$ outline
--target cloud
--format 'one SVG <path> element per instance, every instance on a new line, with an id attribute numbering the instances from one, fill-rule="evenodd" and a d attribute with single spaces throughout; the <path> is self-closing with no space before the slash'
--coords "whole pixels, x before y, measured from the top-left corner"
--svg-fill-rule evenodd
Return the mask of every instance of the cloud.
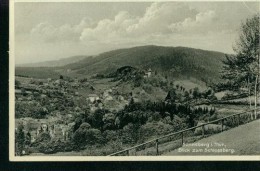
<path id="1" fill-rule="evenodd" d="M 75 21 L 79 21 L 78 23 L 70 22 L 65 20 L 58 23 L 44 18 L 41 23 L 37 24 L 33 23 L 21 31 L 16 31 L 16 49 L 17 59 L 22 63 L 24 59 L 31 61 L 33 57 L 36 60 L 52 59 L 52 57 L 59 58 L 75 55 L 91 55 L 115 49 L 124 48 L 135 46 L 151 44 L 167 46 L 184 46 L 232 53 L 232 46 L 237 37 L 240 23 L 251 15 L 240 3 L 214 3 L 210 2 L 206 3 L 176 2 L 157 2 L 149 4 L 146 9 L 142 8 L 138 14 L 130 9 L 125 9 L 122 11 L 116 10 L 109 16 L 93 16 L 81 19 L 83 15 L 79 17 L 75 16 Z M 97 6 L 96 11 L 101 10 L 105 9 Z M 54 21 L 59 19 L 61 17 L 57 17 Z M 65 21 L 69 23 L 62 24 Z"/>
<path id="2" fill-rule="evenodd" d="M 190 18 L 187 18 L 183 21 L 175 23 L 172 23 L 169 27 L 172 31 L 173 32 L 184 33 L 182 32 L 195 34 L 198 33 L 202 33 L 204 34 L 210 31 L 212 31 L 216 29 L 217 27 L 215 26 L 214 19 L 216 18 L 216 14 L 215 11 L 209 10 L 210 11 L 202 12 L 198 13 L 195 17 L 194 19 Z"/>
<path id="3" fill-rule="evenodd" d="M 90 43 L 93 42 L 106 43 L 110 43 L 112 39 L 114 41 L 118 41 L 127 37 L 127 33 L 126 31 L 129 26 L 133 24 L 137 21 L 137 18 L 132 16 L 126 11 L 120 11 L 114 18 L 114 20 L 105 19 L 98 22 L 96 27 L 94 28 L 85 28 L 82 32 L 80 38 L 81 41 Z"/>
<path id="4" fill-rule="evenodd" d="M 127 11 L 120 11 L 111 19 L 102 19 L 99 21 L 93 22 L 91 19 L 87 18 L 82 19 L 80 23 L 75 25 L 66 24 L 56 27 L 48 23 L 40 23 L 31 30 L 31 36 L 35 39 L 50 43 L 55 42 L 74 41 L 88 45 L 107 44 L 112 44 L 116 45 L 120 44 L 143 43 L 148 40 L 152 43 L 152 38 L 156 38 L 163 37 L 163 35 L 190 34 L 192 35 L 197 34 L 204 34 L 211 31 L 218 31 L 219 27 L 215 21 L 217 18 L 217 13 L 213 10 L 199 11 L 191 7 L 186 3 L 174 2 L 168 2 L 164 3 L 156 2 L 147 7 L 143 15 L 144 16 L 136 16 L 132 15 Z"/>
<path id="5" fill-rule="evenodd" d="M 198 12 L 194 9 L 189 8 L 189 6 L 185 4 L 181 3 L 174 3 L 154 3 L 146 9 L 145 13 L 142 17 L 136 16 L 132 16 L 126 11 L 122 11 L 117 14 L 112 20 L 106 19 L 99 21 L 95 28 L 85 28 L 80 36 L 80 40 L 84 42 L 89 43 L 96 41 L 105 43 L 109 43 L 122 42 L 124 39 L 130 41 L 137 38 L 140 39 L 146 39 L 145 37 L 158 34 L 168 34 L 172 33 L 172 29 L 169 26 L 174 23 L 183 21 L 188 17 L 193 19 Z"/>
<path id="6" fill-rule="evenodd" d="M 58 27 L 56 27 L 47 22 L 44 22 L 37 25 L 33 28 L 32 29 L 30 33 L 31 34 L 31 38 L 37 40 L 45 42 L 49 42 L 70 41 L 75 41 L 79 40 L 79 36 L 81 35 L 83 29 L 87 27 L 91 27 L 93 25 L 93 21 L 92 20 L 88 18 L 83 18 L 79 24 L 73 26 L 69 24 L 65 24 Z"/>
<path id="7" fill-rule="evenodd" d="M 157 33 L 163 34 L 167 34 L 171 32 L 171 31 L 168 27 L 170 24 L 182 21 L 186 18 L 188 17 L 192 18 L 196 15 L 197 11 L 194 9 L 189 8 L 188 4 L 175 2 L 165 3 L 160 3 L 156 2 L 158 3 L 154 3 L 149 7 L 147 8 L 145 13 L 143 17 L 139 19 L 138 23 L 137 23 L 129 28 L 132 32 L 136 32 L 140 34 L 145 34 L 143 33 L 150 34 L 159 34 Z"/>

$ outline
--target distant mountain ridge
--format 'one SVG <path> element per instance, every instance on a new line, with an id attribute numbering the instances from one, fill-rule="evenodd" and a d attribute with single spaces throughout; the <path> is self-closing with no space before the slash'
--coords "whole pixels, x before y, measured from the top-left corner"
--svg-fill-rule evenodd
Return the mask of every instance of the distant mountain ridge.
<path id="1" fill-rule="evenodd" d="M 151 68 L 153 72 L 154 71 L 162 73 L 164 75 L 176 77 L 181 77 L 185 76 L 198 78 L 203 81 L 205 76 L 205 79 L 218 79 L 220 71 L 222 67 L 222 60 L 225 59 L 225 54 L 220 52 L 209 51 L 198 49 L 183 47 L 167 47 L 150 45 L 148 46 L 142 46 L 124 49 L 115 50 L 103 53 L 97 56 L 83 59 L 79 62 L 60 67 L 64 69 L 69 69 L 75 74 L 85 75 L 100 74 L 104 74 L 109 72 L 114 71 L 119 68 L 125 66 L 130 66 L 138 68 L 147 69 Z"/>
<path id="2" fill-rule="evenodd" d="M 83 59 L 89 57 L 87 56 L 71 56 L 73 57 L 62 58 L 64 59 L 53 60 L 41 62 L 29 63 L 23 64 L 19 64 L 16 66 L 21 67 L 58 67 L 66 65 L 77 62 Z"/>
<path id="3" fill-rule="evenodd" d="M 141 46 L 123 49 L 113 50 L 108 52 L 102 53 L 96 56 L 92 56 L 88 57 L 81 56 L 78 61 L 74 61 L 68 64 L 58 67 L 52 68 L 55 73 L 67 75 L 73 77 L 85 77 L 90 76 L 96 74 L 105 74 L 110 73 L 124 66 L 131 66 L 136 68 L 140 68 L 145 70 L 150 69 L 154 72 L 158 72 L 165 76 L 170 77 L 174 77 L 182 78 L 186 77 L 186 79 L 193 78 L 204 82 L 218 80 L 223 65 L 222 62 L 225 58 L 225 54 L 220 52 L 210 51 L 198 49 L 183 47 L 169 47 L 149 45 L 147 46 Z M 19 67 L 17 69 L 17 73 L 22 72 L 26 70 L 25 74 L 30 74 L 31 68 L 27 68 Z M 50 65 L 48 69 L 50 72 Z M 51 64 L 52 66 L 55 64 Z"/>

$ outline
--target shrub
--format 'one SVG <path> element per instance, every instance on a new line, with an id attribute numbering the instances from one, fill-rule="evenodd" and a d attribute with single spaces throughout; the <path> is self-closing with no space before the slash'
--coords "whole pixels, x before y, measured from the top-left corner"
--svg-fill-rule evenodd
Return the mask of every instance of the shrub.
<path id="1" fill-rule="evenodd" d="M 107 112 L 108 114 L 108 111 L 103 109 L 98 109 L 92 114 L 88 115 L 87 121 L 88 120 L 94 129 L 95 128 L 102 130 L 103 128 L 104 123 L 102 119 L 103 119 L 103 117 Z"/>
<path id="2" fill-rule="evenodd" d="M 82 123 L 78 129 L 74 132 L 73 137 L 73 141 L 78 147 L 82 147 L 86 145 L 100 144 L 104 143 L 104 139 L 102 135 L 100 130 L 91 128 L 90 124 L 86 123 Z"/>
<path id="3" fill-rule="evenodd" d="M 59 152 L 73 151 L 72 150 L 76 149 L 75 145 L 71 142 L 67 141 L 69 142 L 66 142 L 58 140 L 56 141 L 52 141 L 45 143 L 40 143 L 37 148 L 38 148 L 39 152 L 41 152 L 47 154 L 51 154 Z"/>
<path id="4" fill-rule="evenodd" d="M 138 138 L 138 130 L 139 126 L 137 124 L 129 123 L 129 124 L 123 127 L 122 134 L 122 142 L 126 144 L 133 144 L 137 142 Z"/>
<path id="5" fill-rule="evenodd" d="M 105 142 L 100 130 L 96 129 L 88 129 L 85 134 L 86 140 L 86 144 L 90 145 L 99 144 L 103 144 Z"/>
<path id="6" fill-rule="evenodd" d="M 103 119 L 104 124 L 103 128 L 104 130 L 109 129 L 109 130 L 114 129 L 115 129 L 115 115 L 112 113 L 108 113 L 104 115 L 102 121 Z"/>
<path id="7" fill-rule="evenodd" d="M 35 143 L 46 143 L 50 141 L 51 139 L 50 134 L 47 132 L 43 132 L 39 134 L 36 139 Z"/>
<path id="8" fill-rule="evenodd" d="M 173 130 L 176 131 L 177 131 L 187 128 L 188 126 L 185 119 L 181 118 L 176 115 L 175 114 L 172 121 L 171 122 L 172 127 L 173 125 Z"/>
<path id="9" fill-rule="evenodd" d="M 116 131 L 111 130 L 107 130 L 103 132 L 103 136 L 107 142 L 111 141 L 115 141 L 119 139 L 119 133 Z"/>
<path id="10" fill-rule="evenodd" d="M 74 132 L 73 137 L 73 141 L 76 145 L 80 147 L 81 146 L 85 145 L 86 143 L 86 133 L 89 128 L 90 130 L 91 125 L 90 127 L 90 124 L 86 123 L 82 123 L 78 129 Z"/>
<path id="11" fill-rule="evenodd" d="M 149 122 L 155 121 L 159 121 L 161 118 L 161 116 L 159 112 L 153 112 L 155 113 L 150 113 L 150 115 L 148 119 Z"/>
<path id="12" fill-rule="evenodd" d="M 164 124 L 164 123 L 160 121 L 158 122 L 149 122 L 144 125 L 142 125 L 139 131 L 139 139 L 140 141 L 144 141 L 148 139 L 150 137 L 161 135 L 164 135 L 172 131 L 173 131 L 173 127 L 172 126 L 168 124 Z"/>
<path id="13" fill-rule="evenodd" d="M 44 107 L 40 106 L 40 104 L 36 102 L 17 102 L 15 105 L 15 114 L 17 118 L 24 117 L 30 117 L 38 119 L 45 118 L 49 113 L 49 112 L 46 107 Z"/>
<path id="14" fill-rule="evenodd" d="M 21 82 L 15 79 L 15 86 L 18 86 L 18 88 L 21 84 Z"/>
<path id="15" fill-rule="evenodd" d="M 147 93 L 151 94 L 153 91 L 153 87 L 149 84 L 145 84 L 144 86 L 143 84 L 143 88 Z"/>
<path id="16" fill-rule="evenodd" d="M 17 145 L 16 147 L 18 147 L 15 149 L 16 153 L 16 154 L 21 155 L 22 155 L 22 151 L 24 147 L 25 143 L 24 127 L 22 123 L 19 123 L 17 130 L 15 134 L 15 141 Z"/>

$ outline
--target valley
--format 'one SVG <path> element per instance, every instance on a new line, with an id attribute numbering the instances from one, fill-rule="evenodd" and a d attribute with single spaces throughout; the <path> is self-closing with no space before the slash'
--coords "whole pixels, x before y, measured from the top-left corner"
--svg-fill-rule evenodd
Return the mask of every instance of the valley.
<path id="1" fill-rule="evenodd" d="M 226 55 L 219 53 L 180 47 L 167 47 L 144 46 L 107 52 L 95 57 L 87 57 L 77 62 L 62 66 L 50 67 L 17 67 L 15 81 L 15 112 L 16 138 L 26 142 L 22 152 L 23 155 L 42 155 L 46 154 L 59 155 L 106 155 L 169 133 L 195 126 L 201 122 L 207 122 L 248 109 L 248 100 L 238 100 L 234 101 L 224 100 L 226 92 L 215 92 L 214 85 L 220 79 L 221 61 Z M 195 136 L 190 140 L 194 141 L 200 138 Z"/>

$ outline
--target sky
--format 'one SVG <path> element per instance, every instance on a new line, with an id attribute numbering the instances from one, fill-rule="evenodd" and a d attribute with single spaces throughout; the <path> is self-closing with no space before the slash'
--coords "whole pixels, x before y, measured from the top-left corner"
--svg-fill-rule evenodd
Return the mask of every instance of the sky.
<path id="1" fill-rule="evenodd" d="M 15 63 L 18 64 L 39 62 L 60 59 L 80 55 L 96 55 L 103 52 L 116 49 L 147 45 L 174 46 L 182 46 L 223 52 L 226 53 L 234 53 L 233 48 L 238 38 L 241 24 L 248 18 L 259 12 L 259 3 L 253 2 L 72 2 L 16 2 L 14 11 L 15 31 Z"/>

